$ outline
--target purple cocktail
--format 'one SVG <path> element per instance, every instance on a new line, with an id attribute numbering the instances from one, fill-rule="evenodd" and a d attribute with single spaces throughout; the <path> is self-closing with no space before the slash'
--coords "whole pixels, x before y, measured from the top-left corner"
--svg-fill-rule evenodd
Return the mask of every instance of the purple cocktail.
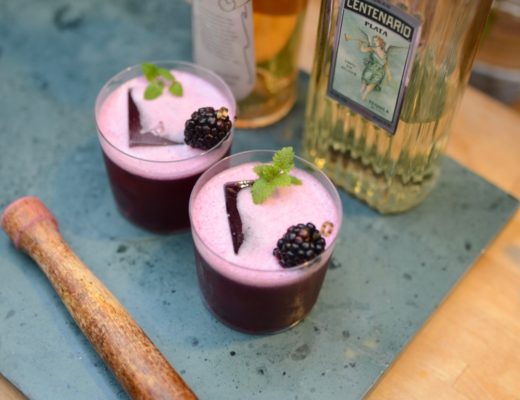
<path id="1" fill-rule="evenodd" d="M 261 204 L 255 204 L 252 199 L 250 185 L 257 178 L 252 168 L 260 163 L 269 162 L 274 152 L 270 151 L 252 151 L 231 156 L 214 165 L 201 176 L 194 188 L 190 201 L 190 214 L 197 270 L 201 292 L 206 305 L 221 321 L 238 330 L 253 333 L 272 333 L 293 326 L 307 315 L 315 303 L 322 285 L 341 224 L 342 207 L 335 187 L 324 174 L 302 159 L 296 159 L 296 167 L 291 173 L 303 184 L 277 188 L 272 196 Z M 273 253 L 280 238 L 284 236 L 289 228 L 299 226 L 308 231 L 307 226 L 315 226 L 317 232 L 321 231 L 325 241 L 323 252 L 303 263 L 289 267 L 283 267 Z M 225 188 L 237 182 L 241 183 L 241 189 L 236 191 L 236 209 L 240 215 L 241 234 L 232 233 L 233 218 Z M 235 244 L 237 235 L 243 238 L 237 252 Z"/>
<path id="2" fill-rule="evenodd" d="M 139 66 L 128 68 L 109 80 L 99 93 L 96 105 L 96 119 L 99 137 L 113 195 L 120 212 L 132 222 L 148 230 L 159 232 L 169 232 L 189 227 L 188 205 L 191 191 L 196 181 L 207 168 L 229 154 L 233 135 L 233 127 L 224 137 L 209 148 L 196 148 L 185 143 L 184 133 L 186 122 L 201 107 L 225 108 L 230 121 L 234 120 L 236 105 L 230 89 L 217 75 L 193 64 L 181 62 L 158 62 L 157 66 L 171 72 L 177 81 L 182 84 L 182 96 L 175 96 L 167 91 L 153 100 L 145 99 L 145 92 L 149 84 Z"/>

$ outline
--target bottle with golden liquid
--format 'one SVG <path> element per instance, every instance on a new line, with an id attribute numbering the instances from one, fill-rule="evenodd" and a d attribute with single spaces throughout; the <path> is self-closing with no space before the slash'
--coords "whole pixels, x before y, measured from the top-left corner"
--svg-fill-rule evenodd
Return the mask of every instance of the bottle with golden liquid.
<path id="1" fill-rule="evenodd" d="M 255 128 L 269 125 L 279 120 L 289 112 L 295 101 L 297 93 L 298 51 L 307 0 L 193 0 L 193 45 L 195 62 L 211 69 L 223 77 L 231 87 L 238 102 L 238 115 L 237 126 L 244 128 Z"/>
<path id="2" fill-rule="evenodd" d="M 322 0 L 316 52 L 309 88 L 305 121 L 304 144 L 304 156 L 315 163 L 327 173 L 334 182 L 382 213 L 402 212 L 419 204 L 431 190 L 439 174 L 440 156 L 445 148 L 453 116 L 466 86 L 481 32 L 491 5 L 492 0 Z"/>

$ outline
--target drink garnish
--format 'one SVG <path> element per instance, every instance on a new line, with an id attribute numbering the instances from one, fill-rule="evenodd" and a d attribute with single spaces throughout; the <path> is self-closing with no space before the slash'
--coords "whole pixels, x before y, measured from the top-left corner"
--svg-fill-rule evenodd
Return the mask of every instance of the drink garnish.
<path id="1" fill-rule="evenodd" d="M 244 236 L 242 226 L 242 221 L 237 206 L 237 200 L 238 194 L 241 190 L 252 186 L 254 182 L 253 180 L 242 180 L 244 181 L 229 182 L 224 185 L 225 199 L 226 209 L 233 245 L 234 253 L 238 254 L 239 249 L 243 242 Z"/>
<path id="2" fill-rule="evenodd" d="M 304 224 L 302 223 L 289 227 L 283 237 L 278 240 L 277 245 L 273 250 L 273 254 L 277 259 L 282 267 L 287 268 L 293 267 L 301 264 L 314 258 L 320 254 L 325 250 L 326 240 L 322 237 L 320 232 L 311 222 Z"/>
<path id="3" fill-rule="evenodd" d="M 321 227 L 320 232 L 324 237 L 327 237 L 331 235 L 334 229 L 334 224 L 330 221 L 324 221 Z"/>
<path id="4" fill-rule="evenodd" d="M 165 87 L 167 86 L 169 91 L 173 96 L 180 97 L 183 95 L 183 88 L 181 84 L 168 69 L 159 67 L 157 65 L 150 63 L 142 63 L 141 68 L 145 77 L 149 83 L 144 92 L 144 98 L 147 100 L 152 100 L 158 98 L 162 94 Z"/>
<path id="5" fill-rule="evenodd" d="M 262 164 L 254 167 L 254 171 L 258 176 L 253 185 L 252 190 L 253 202 L 256 204 L 261 204 L 274 193 L 276 188 L 293 185 L 300 185 L 302 184 L 301 180 L 289 174 L 289 173 L 294 166 L 294 152 L 292 147 L 285 147 L 275 153 L 272 160 L 272 164 Z"/>
<path id="6" fill-rule="evenodd" d="M 260 204 L 273 194 L 276 188 L 278 187 L 302 184 L 301 180 L 288 174 L 294 166 L 294 152 L 292 147 L 284 147 L 273 155 L 272 164 L 263 164 L 255 166 L 254 170 L 259 177 L 255 180 L 245 180 L 225 183 L 224 188 L 226 208 L 233 246 L 234 253 L 238 254 L 239 249 L 244 240 L 244 235 L 242 227 L 242 222 L 237 205 L 238 193 L 243 189 L 251 187 L 252 189 L 253 200 L 255 204 Z"/>
<path id="7" fill-rule="evenodd" d="M 159 135 L 162 125 L 160 121 L 158 126 L 148 130 L 144 130 L 141 123 L 141 116 L 139 110 L 132 97 L 132 89 L 129 89 L 127 94 L 128 98 L 128 120 L 129 142 L 129 147 L 142 146 L 163 146 L 184 144 L 181 142 L 176 142 Z"/>
<path id="8" fill-rule="evenodd" d="M 229 112 L 226 107 L 222 107 L 216 110 L 212 107 L 203 107 L 192 113 L 191 117 L 185 123 L 184 139 L 185 143 L 195 148 L 206 150 L 210 149 L 222 141 L 232 128 L 232 123 L 229 117 Z"/>

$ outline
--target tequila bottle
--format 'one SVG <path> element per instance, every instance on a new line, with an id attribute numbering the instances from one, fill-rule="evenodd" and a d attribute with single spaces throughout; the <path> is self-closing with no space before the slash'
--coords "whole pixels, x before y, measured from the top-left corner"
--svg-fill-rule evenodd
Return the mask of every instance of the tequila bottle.
<path id="1" fill-rule="evenodd" d="M 316 52 L 309 88 L 304 137 L 304 156 L 326 172 L 334 182 L 382 213 L 402 212 L 420 203 L 431 190 L 439 174 L 440 156 L 445 148 L 453 117 L 467 83 L 480 35 L 491 5 L 492 0 L 322 0 Z"/>

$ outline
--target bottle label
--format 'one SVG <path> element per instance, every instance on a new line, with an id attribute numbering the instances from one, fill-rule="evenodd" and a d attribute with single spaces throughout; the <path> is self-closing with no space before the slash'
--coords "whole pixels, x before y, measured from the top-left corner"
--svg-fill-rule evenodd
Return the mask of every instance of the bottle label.
<path id="1" fill-rule="evenodd" d="M 212 70 L 221 76 L 230 87 L 237 100 L 245 98 L 255 88 L 256 73 L 254 46 L 252 0 L 193 0 L 192 21 L 193 43 L 193 56 L 196 63 Z"/>
<path id="2" fill-rule="evenodd" d="M 420 20 L 381 0 L 343 0 L 338 15 L 338 25 L 335 40 L 328 87 L 328 95 L 392 134 L 396 131 L 405 91 L 408 84 L 413 59 L 420 35 Z"/>

